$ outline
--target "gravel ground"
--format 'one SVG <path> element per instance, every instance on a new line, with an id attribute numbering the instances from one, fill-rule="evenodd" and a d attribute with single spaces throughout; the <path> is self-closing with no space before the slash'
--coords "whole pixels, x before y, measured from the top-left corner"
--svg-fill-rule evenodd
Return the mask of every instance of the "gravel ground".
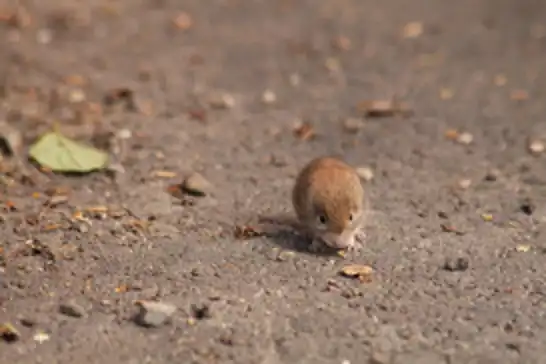
<path id="1" fill-rule="evenodd" d="M 384 363 L 542 363 L 546 361 L 545 301 L 546 163 L 539 144 L 546 139 L 546 3 L 536 0 L 386 1 L 356 0 L 239 0 L 209 1 L 141 0 L 43 1 L 25 1 L 13 17 L 14 1 L 3 1 L 0 19 L 1 120 L 6 121 L 0 134 L 11 128 L 22 135 L 21 150 L 1 161 L 0 275 L 0 362 L 35 363 Z M 282 216 L 291 213 L 290 191 L 296 171 L 311 159 L 326 154 L 340 155 L 353 165 L 373 170 L 373 178 L 365 183 L 372 207 L 364 250 L 344 256 L 310 254 L 298 235 L 284 228 L 245 240 L 234 235 L 235 226 L 255 226 L 257 216 Z M 56 121 L 65 135 L 109 150 L 114 161 L 108 171 L 78 176 L 43 174 L 25 159 L 30 144 Z M 413 113 L 373 117 L 357 106 L 368 100 L 398 100 L 406 103 Z M 205 197 L 190 196 L 171 187 L 196 172 L 210 183 Z M 372 276 L 362 280 L 340 276 L 339 270 L 350 263 L 374 267 Z M 19 332 L 11 338 L 7 324 Z"/>

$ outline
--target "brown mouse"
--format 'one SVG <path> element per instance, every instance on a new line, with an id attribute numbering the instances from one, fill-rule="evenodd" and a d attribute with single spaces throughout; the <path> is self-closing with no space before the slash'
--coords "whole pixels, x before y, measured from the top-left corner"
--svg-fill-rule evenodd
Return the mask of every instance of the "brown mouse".
<path id="1" fill-rule="evenodd" d="M 333 157 L 320 157 L 311 161 L 301 170 L 296 179 L 292 194 L 292 203 L 298 219 L 307 234 L 311 235 L 313 242 L 311 246 L 312 250 L 317 250 L 322 242 L 332 248 L 354 250 L 360 247 L 356 240 L 361 242 L 364 237 L 362 227 L 365 217 L 365 211 L 364 190 L 360 178 L 354 169 L 343 161 Z"/>

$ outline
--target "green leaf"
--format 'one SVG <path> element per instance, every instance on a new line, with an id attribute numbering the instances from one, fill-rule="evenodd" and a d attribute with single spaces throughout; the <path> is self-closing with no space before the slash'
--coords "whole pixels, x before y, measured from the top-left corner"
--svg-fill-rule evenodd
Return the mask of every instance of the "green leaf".
<path id="1" fill-rule="evenodd" d="M 65 172 L 75 172 L 84 173 L 103 168 L 105 167 L 108 161 L 108 157 L 107 153 L 92 147 L 87 146 L 66 138 L 57 131 L 53 131 L 45 134 L 31 147 L 29 153 L 32 158 L 41 165 L 54 171 Z"/>

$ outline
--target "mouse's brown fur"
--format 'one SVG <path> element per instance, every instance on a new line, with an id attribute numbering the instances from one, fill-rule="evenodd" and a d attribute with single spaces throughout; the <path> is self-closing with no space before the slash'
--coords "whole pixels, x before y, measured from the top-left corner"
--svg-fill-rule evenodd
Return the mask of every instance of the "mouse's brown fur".
<path id="1" fill-rule="evenodd" d="M 335 248 L 352 248 L 354 244 L 354 237 L 360 228 L 364 213 L 364 190 L 359 177 L 353 168 L 341 160 L 331 157 L 321 157 L 313 160 L 304 167 L 297 177 L 292 194 L 292 202 L 298 219 L 303 225 L 315 238 L 319 238 L 328 245 Z"/>

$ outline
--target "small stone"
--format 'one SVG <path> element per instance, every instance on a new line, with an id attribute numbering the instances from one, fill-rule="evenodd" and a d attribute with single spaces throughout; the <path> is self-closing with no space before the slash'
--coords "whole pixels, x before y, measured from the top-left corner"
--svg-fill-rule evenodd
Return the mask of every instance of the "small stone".
<path id="1" fill-rule="evenodd" d="M 530 246 L 529 244 L 520 244 L 516 246 L 516 251 L 521 253 L 525 253 L 529 251 L 531 247 Z"/>
<path id="2" fill-rule="evenodd" d="M 72 300 L 60 304 L 59 309 L 60 313 L 70 317 L 79 318 L 83 317 L 86 315 L 86 311 L 83 307 Z"/>
<path id="3" fill-rule="evenodd" d="M 145 327 L 158 327 L 171 321 L 173 315 L 177 309 L 174 305 L 168 303 L 164 303 L 155 301 L 137 301 L 137 305 L 138 305 L 140 309 L 139 313 L 135 316 L 134 321 L 139 325 Z"/>
<path id="4" fill-rule="evenodd" d="M 86 98 L 86 96 L 82 89 L 75 89 L 73 90 L 71 90 L 68 97 L 70 102 L 73 103 L 78 103 L 83 102 Z"/>
<path id="5" fill-rule="evenodd" d="M 343 125 L 344 130 L 349 133 L 357 133 L 363 126 L 363 122 L 361 119 L 355 118 L 348 118 L 344 120 Z"/>
<path id="6" fill-rule="evenodd" d="M 459 257 L 455 259 L 451 258 L 447 258 L 444 264 L 444 269 L 453 272 L 460 272 L 465 271 L 467 270 L 469 266 L 469 262 L 467 258 L 461 257 Z"/>
<path id="7" fill-rule="evenodd" d="M 235 103 L 235 99 L 231 94 L 223 92 L 224 93 L 217 93 L 212 95 L 209 100 L 209 105 L 214 108 L 217 109 L 230 109 L 234 107 L 236 102 Z"/>
<path id="8" fill-rule="evenodd" d="M 13 127 L 5 121 L 0 121 L 0 149 L 2 153 L 8 156 L 12 156 L 17 154 L 21 150 L 22 142 L 22 137 L 21 132 L 17 129 Z"/>
<path id="9" fill-rule="evenodd" d="M 182 189 L 186 192 L 192 195 L 199 196 L 206 196 L 212 190 L 212 186 L 209 181 L 204 178 L 200 173 L 194 172 L 187 177 L 184 181 L 182 185 Z"/>
<path id="10" fill-rule="evenodd" d="M 119 139 L 121 139 L 126 140 L 131 138 L 132 136 L 132 131 L 129 129 L 120 129 L 116 134 Z"/>
<path id="11" fill-rule="evenodd" d="M 543 153 L 545 149 L 544 143 L 543 142 L 538 140 L 533 140 L 529 145 L 529 151 L 533 154 L 537 155 Z"/>
<path id="12" fill-rule="evenodd" d="M 461 143 L 459 144 L 463 144 L 467 145 L 472 143 L 473 139 L 473 135 L 467 132 L 462 132 L 464 133 L 459 134 L 457 138 L 457 142 Z"/>
<path id="13" fill-rule="evenodd" d="M 472 181 L 469 179 L 463 179 L 458 182 L 459 187 L 464 190 L 468 189 L 471 185 Z"/>
<path id="14" fill-rule="evenodd" d="M 187 30 L 191 28 L 193 24 L 193 22 L 192 18 L 188 13 L 182 12 L 175 17 L 175 18 L 173 22 L 176 27 L 177 28 L 181 30 Z"/>
<path id="15" fill-rule="evenodd" d="M 424 30 L 424 28 L 423 23 L 419 22 L 411 22 L 407 24 L 406 24 L 403 29 L 402 34 L 404 38 L 416 38 L 422 35 Z"/>
<path id="16" fill-rule="evenodd" d="M 367 182 L 371 181 L 374 177 L 374 174 L 372 169 L 368 167 L 357 167 L 356 170 L 357 175 L 362 179 Z"/>
<path id="17" fill-rule="evenodd" d="M 48 341 L 50 338 L 49 334 L 39 331 L 40 332 L 36 332 L 33 337 L 33 340 L 41 344 L 42 343 Z"/>
<path id="18" fill-rule="evenodd" d="M 270 90 L 266 90 L 263 94 L 262 96 L 262 100 L 264 104 L 272 104 L 276 102 L 277 101 L 277 97 L 275 93 L 274 92 Z"/>

